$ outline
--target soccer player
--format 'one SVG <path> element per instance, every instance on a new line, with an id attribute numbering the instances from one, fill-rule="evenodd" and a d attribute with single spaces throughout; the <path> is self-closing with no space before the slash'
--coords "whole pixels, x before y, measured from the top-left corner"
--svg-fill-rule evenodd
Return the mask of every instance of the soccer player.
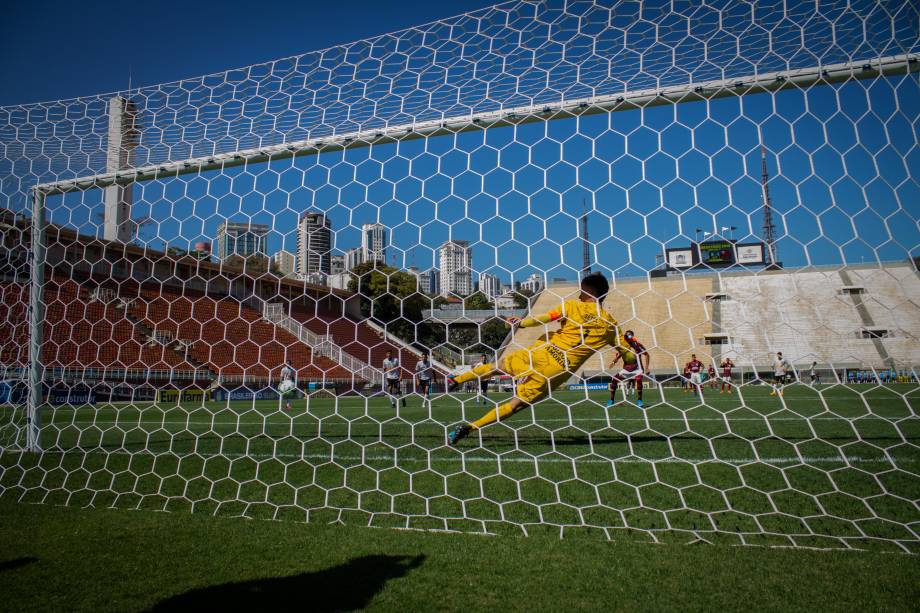
<path id="1" fill-rule="evenodd" d="M 725 358 L 720 365 L 721 370 L 722 368 L 721 387 L 720 393 L 732 393 L 732 371 L 734 367 L 734 364 L 730 358 Z"/>
<path id="2" fill-rule="evenodd" d="M 294 383 L 294 371 L 288 363 L 284 363 L 283 367 L 280 374 L 281 380 L 278 388 L 281 396 L 282 397 L 286 396 L 292 388 L 292 383 L 294 388 L 296 388 L 296 383 Z M 288 399 L 285 404 L 285 408 L 288 410 L 292 410 L 292 404 L 290 399 Z"/>
<path id="3" fill-rule="evenodd" d="M 810 382 L 811 386 L 815 386 L 820 384 L 820 380 L 817 368 L 817 362 L 813 361 L 809 372 L 810 376 Z"/>
<path id="4" fill-rule="evenodd" d="M 686 365 L 685 372 L 689 372 L 690 378 L 690 386 L 702 399 L 702 376 L 704 365 L 699 359 L 698 361 L 696 354 L 692 354 L 691 359 Z"/>
<path id="5" fill-rule="evenodd" d="M 432 373 L 432 368 L 430 356 L 427 352 L 420 361 L 418 361 L 415 368 L 416 374 L 416 385 L 417 391 L 423 398 L 423 400 L 430 400 Z"/>
<path id="6" fill-rule="evenodd" d="M 690 384 L 690 380 L 691 374 L 688 366 L 685 365 L 682 375 L 681 383 L 681 387 L 685 393 L 689 393 L 691 388 Z"/>
<path id="7" fill-rule="evenodd" d="M 627 330 L 614 347 L 616 354 L 610 365 L 611 370 L 615 369 L 616 365 L 622 361 L 623 367 L 612 379 L 609 386 L 610 394 L 610 399 L 607 404 L 608 408 L 616 403 L 616 393 L 620 382 L 633 381 L 635 385 L 637 399 L 636 403 L 639 408 L 643 407 L 643 390 L 642 381 L 643 375 L 649 372 L 649 365 L 650 359 L 648 351 L 636 338 L 632 330 Z"/>
<path id="8" fill-rule="evenodd" d="M 476 400 L 477 404 L 488 404 L 488 389 L 492 379 L 491 377 L 481 376 L 479 379 L 478 391 Z M 488 362 L 486 354 L 482 354 L 479 361 L 474 368 L 478 368 L 486 366 Z"/>
<path id="9" fill-rule="evenodd" d="M 549 396 L 550 392 L 570 378 L 595 352 L 618 341 L 617 321 L 601 306 L 609 290 L 608 280 L 601 274 L 595 273 L 582 278 L 579 299 L 566 301 L 558 307 L 545 314 L 520 320 L 510 317 L 508 322 L 523 327 L 533 327 L 559 321 L 562 326 L 547 339 L 541 338 L 528 348 L 512 352 L 506 355 L 501 366 L 492 363 L 477 367 L 465 373 L 447 379 L 448 392 L 452 392 L 464 383 L 482 377 L 492 377 L 500 373 L 509 375 L 519 380 L 513 398 L 486 413 L 476 421 L 458 426 L 449 434 L 448 443 L 454 445 L 474 431 L 501 420 Z"/>
<path id="10" fill-rule="evenodd" d="M 778 393 L 781 397 L 783 394 L 783 387 L 785 383 L 786 377 L 791 367 L 788 362 L 783 356 L 782 352 L 777 352 L 776 357 L 773 362 L 774 379 L 773 388 L 770 395 L 772 396 Z"/>
<path id="11" fill-rule="evenodd" d="M 711 389 L 715 389 L 717 386 L 716 372 L 714 364 L 710 364 L 707 371 L 707 381 Z"/>
<path id="12" fill-rule="evenodd" d="M 398 358 L 394 357 L 392 351 L 388 350 L 386 353 L 386 357 L 383 362 L 383 367 L 386 385 L 386 392 L 390 397 L 390 403 L 392 408 L 396 408 L 398 402 L 401 394 L 401 383 L 400 362 Z M 406 407 L 406 401 L 402 398 L 402 406 Z"/>

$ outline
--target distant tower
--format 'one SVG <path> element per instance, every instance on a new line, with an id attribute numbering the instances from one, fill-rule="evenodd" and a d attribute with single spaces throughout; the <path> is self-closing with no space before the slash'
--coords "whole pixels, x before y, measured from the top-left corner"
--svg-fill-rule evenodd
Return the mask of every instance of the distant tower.
<path id="1" fill-rule="evenodd" d="M 761 143 L 762 173 L 763 223 L 763 234 L 766 245 L 767 255 L 767 264 L 768 268 L 774 268 L 777 264 L 777 256 L 775 244 L 775 237 L 776 229 L 772 219 L 772 205 L 769 192 L 769 177 L 767 169 L 766 154 L 765 147 Z"/>
<path id="2" fill-rule="evenodd" d="M 140 140 L 140 132 L 138 124 L 138 109 L 134 102 L 122 96 L 116 96 L 108 100 L 108 139 L 106 153 L 106 172 L 112 173 L 131 168 L 135 165 L 135 152 Z M 135 231 L 131 216 L 133 200 L 133 187 L 131 183 L 109 185 L 104 190 L 104 221 L 103 236 L 105 240 L 127 243 L 133 239 Z"/>
<path id="3" fill-rule="evenodd" d="M 298 225 L 297 272 L 306 275 L 329 275 L 331 271 L 331 259 L 332 229 L 330 221 L 323 212 L 312 210 L 306 212 L 302 215 Z"/>
<path id="4" fill-rule="evenodd" d="M 583 251 L 583 260 L 582 277 L 585 277 L 591 274 L 590 263 L 590 246 L 588 236 L 588 229 L 587 222 L 588 220 L 586 202 L 583 199 L 583 213 L 581 219 L 581 231 Z"/>

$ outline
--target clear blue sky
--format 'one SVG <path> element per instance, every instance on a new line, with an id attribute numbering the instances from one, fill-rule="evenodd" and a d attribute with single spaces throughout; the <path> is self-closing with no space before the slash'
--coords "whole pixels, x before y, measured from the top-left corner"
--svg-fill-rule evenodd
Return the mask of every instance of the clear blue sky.
<path id="1" fill-rule="evenodd" d="M 451 0 L 447 2 L 347 0 L 323 2 L 280 0 L 163 3 L 53 0 L 11 0 L 3 4 L 0 33 L 0 106 L 62 99 L 125 90 L 131 75 L 135 86 L 152 85 L 282 58 L 386 33 L 496 4 L 495 0 Z"/>
<path id="2" fill-rule="evenodd" d="M 379 221 L 392 228 L 393 250 L 401 266 L 431 267 L 436 247 L 450 237 L 474 242 L 474 267 L 520 280 L 536 270 L 572 278 L 582 263 L 577 221 L 585 201 L 590 209 L 589 231 L 602 269 L 633 275 L 652 268 L 663 246 L 683 246 L 696 237 L 695 228 L 717 233 L 722 226 L 738 226 L 734 238 L 757 241 L 761 235 L 760 158 L 756 125 L 762 124 L 782 260 L 790 266 L 901 259 L 920 248 L 920 192 L 916 180 L 918 124 L 910 120 L 920 115 L 920 89 L 915 76 L 882 80 L 867 91 L 868 81 L 784 93 L 664 107 L 528 125 L 451 138 L 441 137 L 300 158 L 296 161 L 227 171 L 198 178 L 145 183 L 136 195 L 135 214 L 156 220 L 143 234 L 159 248 L 165 240 L 182 248 L 214 237 L 217 225 L 226 218 L 271 224 L 270 250 L 295 247 L 297 216 L 312 207 L 326 211 L 335 227 L 337 252 L 358 244 L 360 224 Z M 323 6 L 322 14 L 269 3 L 255 15 L 248 5 L 191 6 L 180 15 L 141 7 L 58 9 L 44 52 L 26 27 L 38 17 L 21 13 L 0 27 L 13 30 L 3 43 L 13 56 L 3 66 L 6 82 L 17 84 L 1 93 L 20 102 L 98 93 L 126 87 L 129 59 L 111 51 L 126 40 L 110 35 L 121 28 L 129 34 L 134 85 L 146 85 L 213 72 L 348 42 L 491 4 L 459 2 L 447 5 L 400 3 L 399 8 L 356 3 Z M 70 194 L 64 204 L 49 201 L 55 221 L 75 225 L 92 234 L 98 225 L 99 194 Z M 651 56 L 648 32 L 635 43 Z M 686 60 L 707 73 L 690 48 Z M 804 3 L 793 4 L 793 12 L 808 8 Z"/>

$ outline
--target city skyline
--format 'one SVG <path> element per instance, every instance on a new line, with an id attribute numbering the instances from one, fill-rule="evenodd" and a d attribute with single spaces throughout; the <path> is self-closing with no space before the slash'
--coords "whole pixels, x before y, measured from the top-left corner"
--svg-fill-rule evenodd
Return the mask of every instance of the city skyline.
<path id="1" fill-rule="evenodd" d="M 609 133 L 608 116 L 596 115 L 442 137 L 333 152 L 294 160 L 269 194 L 252 193 L 239 168 L 221 172 L 228 180 L 205 186 L 167 178 L 149 200 L 146 191 L 136 194 L 134 217 L 158 222 L 141 229 L 141 242 L 177 236 L 191 244 L 209 237 L 223 217 L 270 225 L 269 250 L 295 251 L 296 199 L 306 198 L 304 209 L 323 212 L 334 228 L 331 255 L 345 255 L 348 249 L 362 246 L 361 227 L 372 222 L 388 228 L 388 265 L 395 257 L 399 268 L 436 268 L 438 247 L 451 238 L 470 241 L 476 274 L 489 271 L 505 281 L 522 281 L 535 272 L 576 280 L 584 260 L 580 223 L 586 207 L 591 269 L 632 277 L 657 268 L 665 248 L 688 246 L 696 239 L 696 228 L 722 239 L 726 227 L 739 243 L 762 241 L 763 201 L 761 174 L 763 145 L 770 177 L 771 208 L 777 228 L 777 248 L 785 267 L 900 260 L 911 240 L 899 201 L 911 195 L 896 164 L 874 169 L 853 145 L 879 140 L 869 131 L 841 125 L 824 135 L 819 124 L 795 123 L 785 129 L 771 120 L 760 134 L 755 125 L 736 122 L 719 129 L 738 109 L 730 99 L 705 103 L 680 104 L 681 115 L 701 123 L 696 129 L 658 131 L 673 124 L 672 110 L 660 107 L 616 113 L 618 125 L 636 130 L 627 137 Z M 173 210 L 207 196 L 215 201 L 196 225 L 175 217 Z M 859 85 L 844 84 L 836 91 L 845 110 L 859 111 Z M 773 112 L 769 97 L 745 99 L 749 114 L 782 114 L 784 106 Z M 896 193 L 875 180 L 862 191 L 852 181 L 872 178 L 878 172 L 903 185 Z M 803 94 L 783 92 L 776 97 L 792 104 L 806 102 Z M 897 132 L 889 145 L 877 141 L 876 147 L 897 146 L 906 134 Z M 574 133 L 564 146 L 547 137 Z M 829 145 L 848 152 L 845 158 L 827 153 Z M 807 93 L 816 105 L 824 92 Z M 865 211 L 866 197 L 873 202 L 872 214 Z M 54 200 L 49 198 L 51 217 L 55 220 Z M 830 217 L 829 209 L 846 214 Z M 852 223 L 858 217 L 859 236 Z"/>

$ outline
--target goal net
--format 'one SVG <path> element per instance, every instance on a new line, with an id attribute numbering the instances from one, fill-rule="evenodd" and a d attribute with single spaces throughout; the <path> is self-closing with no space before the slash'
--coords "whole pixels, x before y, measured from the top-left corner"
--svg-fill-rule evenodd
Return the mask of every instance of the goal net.
<path id="1" fill-rule="evenodd" d="M 368 40 L 204 77 L 86 98 L 0 108 L 0 495 L 30 502 L 142 508 L 410 528 L 498 533 L 595 534 L 602 538 L 920 551 L 920 284 L 919 11 L 912 2 L 700 3 L 515 1 Z M 618 340 L 552 375 L 552 384 L 521 410 L 449 444 L 455 428 L 495 413 L 547 373 L 534 349 L 571 324 L 581 278 L 599 272 L 611 283 L 602 305 L 618 323 Z M 495 371 L 449 390 L 451 379 L 484 362 Z M 529 377 L 509 366 L 511 355 L 534 363 Z"/>

